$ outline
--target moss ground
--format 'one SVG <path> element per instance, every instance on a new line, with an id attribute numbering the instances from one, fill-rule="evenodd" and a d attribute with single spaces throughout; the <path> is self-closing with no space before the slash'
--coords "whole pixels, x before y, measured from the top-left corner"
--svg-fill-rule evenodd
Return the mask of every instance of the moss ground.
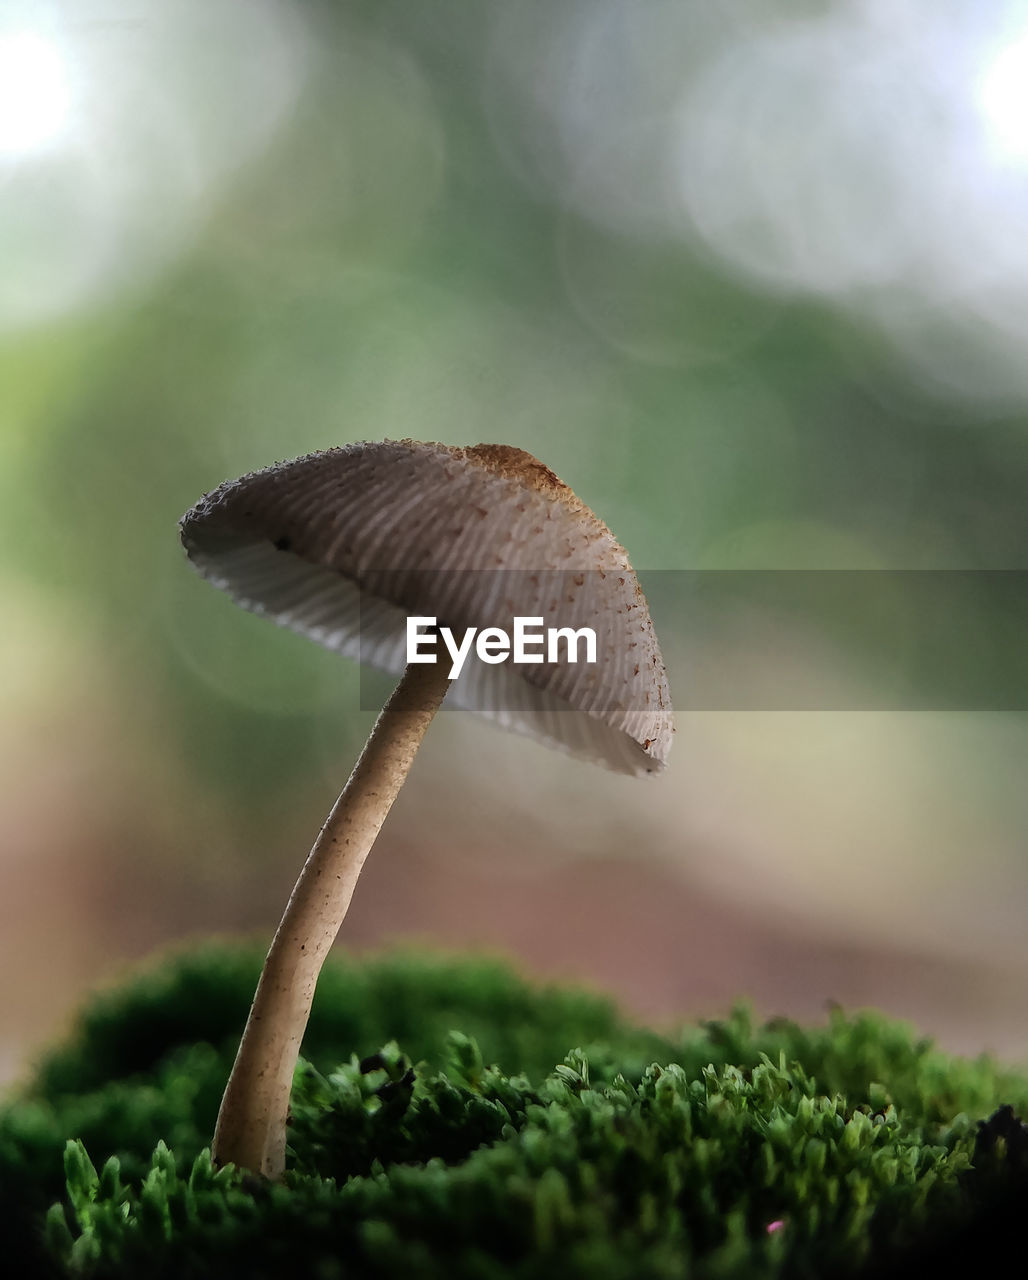
<path id="1" fill-rule="evenodd" d="M 162 962 L 90 1003 L 68 1042 L 46 1055 L 29 1083 L 0 1112 L 0 1204 L 12 1274 L 171 1277 L 312 1275 L 321 1278 L 570 1278 L 868 1276 L 961 1266 L 970 1273 L 1017 1244 L 1018 1206 L 1028 1201 L 1028 1079 L 987 1059 L 959 1060 L 879 1015 L 833 1013 L 824 1026 L 807 1030 L 782 1020 L 755 1027 L 743 1008 L 723 1020 L 664 1036 L 630 1024 L 605 1000 L 580 992 L 530 986 L 498 962 L 398 955 L 361 963 L 335 957 L 322 978 L 294 1090 L 288 1175 L 279 1187 L 211 1167 L 206 1145 L 262 957 L 255 950 L 212 946 Z"/>

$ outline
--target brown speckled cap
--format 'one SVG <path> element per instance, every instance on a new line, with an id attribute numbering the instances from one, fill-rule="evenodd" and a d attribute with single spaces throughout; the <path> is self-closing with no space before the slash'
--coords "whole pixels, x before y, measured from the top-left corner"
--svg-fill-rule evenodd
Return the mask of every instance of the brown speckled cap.
<path id="1" fill-rule="evenodd" d="M 350 657 L 397 675 L 405 668 L 407 615 L 426 614 L 462 635 L 464 628 L 495 626 L 510 632 L 513 616 L 544 617 L 546 627 L 591 627 L 597 634 L 597 662 L 486 665 L 471 657 L 447 693 L 447 705 L 463 707 L 570 753 L 634 775 L 663 769 L 673 732 L 669 685 L 647 604 L 625 552 L 606 526 L 546 467 L 525 451 L 496 444 L 464 448 L 409 441 L 351 444 L 269 467 L 218 487 L 188 511 L 181 521 L 182 541 L 196 569 L 242 605 Z"/>

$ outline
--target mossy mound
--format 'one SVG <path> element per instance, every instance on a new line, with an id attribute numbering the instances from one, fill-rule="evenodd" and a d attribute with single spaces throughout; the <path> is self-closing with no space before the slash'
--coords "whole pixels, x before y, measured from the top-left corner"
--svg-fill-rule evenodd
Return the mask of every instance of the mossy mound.
<path id="1" fill-rule="evenodd" d="M 261 960 L 254 951 L 212 948 L 170 960 L 90 1005 L 69 1042 L 42 1062 L 33 1082 L 0 1115 L 0 1190 L 8 1255 L 21 1275 L 196 1277 L 307 1275 L 355 1280 L 391 1277 L 642 1279 L 646 1277 L 873 1275 L 1003 1249 L 1005 1217 L 1028 1191 L 1028 1133 L 1015 1116 L 1028 1112 L 1028 1080 L 985 1060 L 956 1060 L 880 1016 L 832 1014 L 827 1027 L 807 1031 L 783 1020 L 754 1029 L 745 1011 L 670 1038 L 631 1026 L 604 1000 L 578 992 L 532 988 L 498 963 L 399 956 L 360 964 L 335 957 L 322 979 L 294 1091 L 288 1178 L 274 1188 L 231 1170 L 214 1173 L 205 1149 Z"/>

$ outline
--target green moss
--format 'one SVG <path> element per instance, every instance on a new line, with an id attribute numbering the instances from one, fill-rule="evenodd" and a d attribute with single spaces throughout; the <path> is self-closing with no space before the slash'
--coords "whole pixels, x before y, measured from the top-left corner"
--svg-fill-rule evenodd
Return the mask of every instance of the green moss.
<path id="1" fill-rule="evenodd" d="M 669 1039 L 627 1024 L 608 1002 L 577 992 L 533 989 L 499 964 L 406 956 L 359 964 L 339 960 L 326 968 L 295 1083 L 287 1179 L 274 1188 L 230 1170 L 214 1173 L 205 1147 L 260 960 L 253 952 L 212 949 L 167 963 L 93 1003 L 69 1043 L 42 1062 L 34 1083 L 0 1115 L 0 1187 L 10 1248 L 25 1255 L 21 1274 L 172 1277 L 189 1276 L 489 1277 L 810 1276 L 907 1268 L 933 1246 L 958 1251 L 1005 1198 L 1025 1194 L 1025 1129 L 1007 1111 L 983 1131 L 978 1123 L 1003 1104 L 1028 1112 L 1028 1081 L 990 1062 L 956 1060 L 880 1016 L 832 1014 L 827 1027 L 805 1030 L 785 1021 L 754 1028 L 745 1010 Z"/>

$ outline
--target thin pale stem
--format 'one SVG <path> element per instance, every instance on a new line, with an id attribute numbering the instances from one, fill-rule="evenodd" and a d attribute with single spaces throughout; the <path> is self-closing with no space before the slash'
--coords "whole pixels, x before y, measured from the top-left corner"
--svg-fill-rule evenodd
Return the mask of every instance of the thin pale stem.
<path id="1" fill-rule="evenodd" d="M 277 1180 L 284 1171 L 287 1117 L 292 1080 L 319 973 L 346 914 L 359 873 L 409 769 L 423 737 L 448 688 L 447 663 L 410 664 L 376 722 L 366 746 L 326 822 L 300 874 L 269 950 L 219 1113 L 213 1143 L 213 1161 L 219 1165 L 230 1163 Z"/>

